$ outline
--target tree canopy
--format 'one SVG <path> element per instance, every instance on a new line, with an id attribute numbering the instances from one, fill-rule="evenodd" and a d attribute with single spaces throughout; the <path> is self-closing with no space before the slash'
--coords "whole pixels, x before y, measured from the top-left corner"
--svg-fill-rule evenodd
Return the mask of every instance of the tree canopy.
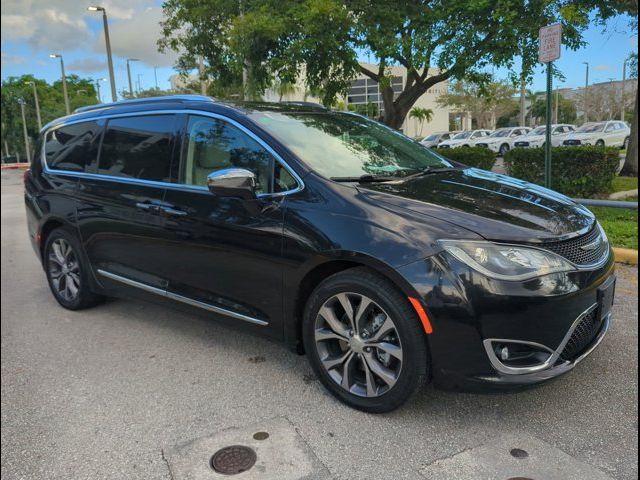
<path id="1" fill-rule="evenodd" d="M 62 84 L 61 79 L 49 85 L 45 80 L 38 79 L 33 75 L 29 74 L 18 77 L 10 77 L 2 82 L 1 89 L 1 135 L 3 154 L 5 140 L 11 154 L 18 152 L 22 158 L 26 157 L 23 134 L 21 112 L 19 101 L 23 100 L 25 104 L 25 114 L 28 134 L 33 149 L 34 140 L 38 134 L 38 129 L 33 88 L 29 82 L 35 82 L 36 86 L 43 125 L 57 118 L 65 115 L 65 110 Z M 82 106 L 98 103 L 94 80 L 82 78 L 76 75 L 67 75 L 66 79 L 71 110 Z"/>
<path id="2" fill-rule="evenodd" d="M 214 82 L 240 85 L 245 76 L 245 96 L 258 96 L 277 81 L 293 83 L 302 76 L 310 89 L 320 90 L 324 104 L 332 104 L 338 95 L 345 92 L 351 80 L 360 73 L 379 83 L 384 105 L 383 122 L 398 129 L 416 100 L 436 84 L 451 79 L 486 80 L 483 70 L 487 65 L 510 66 L 517 55 L 523 55 L 526 60 L 536 63 L 538 27 L 560 21 L 564 26 L 564 44 L 571 49 L 582 45 L 582 32 L 588 24 L 588 7 L 573 6 L 569 1 L 533 0 L 525 2 L 518 0 L 435 0 L 420 2 L 413 0 L 397 0 L 391 4 L 386 0 L 197 0 L 166 0 L 163 6 L 166 19 L 163 25 L 163 37 L 159 43 L 161 49 L 173 49 L 181 54 L 178 65 L 183 71 L 193 69 L 201 57 L 205 59 L 207 76 Z M 407 78 L 400 93 L 394 93 L 391 84 L 390 67 L 399 65 L 407 68 Z M 374 57 L 377 66 L 374 71 L 357 60 L 367 55 Z"/>

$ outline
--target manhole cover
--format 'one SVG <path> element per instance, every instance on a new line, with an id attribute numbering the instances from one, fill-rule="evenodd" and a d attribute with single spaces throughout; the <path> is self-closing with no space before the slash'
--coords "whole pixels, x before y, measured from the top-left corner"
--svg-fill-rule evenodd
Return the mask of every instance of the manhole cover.
<path id="1" fill-rule="evenodd" d="M 216 472 L 227 475 L 235 475 L 246 471 L 253 467 L 257 459 L 255 451 L 249 447 L 238 445 L 234 445 L 223 448 L 217 451 L 211 458 L 211 466 Z"/>
<path id="2" fill-rule="evenodd" d="M 510 453 L 514 458 L 521 459 L 527 458 L 530 455 L 525 450 L 517 448 L 513 448 L 515 449 L 510 450 Z"/>

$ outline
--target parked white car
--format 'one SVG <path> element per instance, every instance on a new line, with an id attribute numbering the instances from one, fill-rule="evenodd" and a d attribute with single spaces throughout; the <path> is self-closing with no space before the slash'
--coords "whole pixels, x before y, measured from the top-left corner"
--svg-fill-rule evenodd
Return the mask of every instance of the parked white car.
<path id="1" fill-rule="evenodd" d="M 544 147 L 546 140 L 546 126 L 541 126 L 536 128 L 520 139 L 514 142 L 514 148 L 537 148 Z M 563 124 L 555 124 L 551 126 L 551 143 L 553 147 L 561 146 L 568 135 L 576 130 L 575 125 Z"/>
<path id="2" fill-rule="evenodd" d="M 491 130 L 478 129 L 480 130 L 474 130 L 461 132 L 457 134 L 449 140 L 442 142 L 438 144 L 437 148 L 451 148 L 468 147 L 472 145 L 472 142 L 488 137 L 492 132 Z"/>
<path id="3" fill-rule="evenodd" d="M 564 146 L 577 146 L 586 145 L 609 146 L 623 148 L 627 148 L 631 132 L 629 127 L 625 122 L 619 121 L 607 121 L 605 122 L 596 122 L 588 123 L 580 127 L 573 133 L 567 136 L 563 143 Z"/>
<path id="4" fill-rule="evenodd" d="M 490 136 L 476 140 L 471 145 L 475 146 L 488 148 L 502 156 L 511 149 L 513 148 L 514 142 L 530 132 L 532 128 L 524 127 L 506 127 L 495 130 Z"/>
<path id="5" fill-rule="evenodd" d="M 460 132 L 436 132 L 422 139 L 420 142 L 422 145 L 428 148 L 436 148 L 439 143 L 449 140 L 455 135 Z"/>

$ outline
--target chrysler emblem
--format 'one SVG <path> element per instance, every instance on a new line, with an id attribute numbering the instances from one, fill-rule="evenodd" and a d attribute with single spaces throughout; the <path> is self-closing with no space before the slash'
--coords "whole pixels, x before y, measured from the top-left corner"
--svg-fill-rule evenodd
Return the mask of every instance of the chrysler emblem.
<path id="1" fill-rule="evenodd" d="M 598 248 L 600 245 L 602 241 L 601 235 L 597 235 L 599 236 L 592 242 L 585 245 L 579 247 L 581 250 L 586 251 L 592 251 Z"/>

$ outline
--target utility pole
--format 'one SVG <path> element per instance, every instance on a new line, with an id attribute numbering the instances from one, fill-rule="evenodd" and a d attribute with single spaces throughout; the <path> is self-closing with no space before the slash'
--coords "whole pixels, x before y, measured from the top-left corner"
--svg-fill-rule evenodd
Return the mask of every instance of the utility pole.
<path id="1" fill-rule="evenodd" d="M 519 121 L 519 125 L 522 127 L 526 126 L 526 79 L 523 71 L 521 75 L 520 86 L 520 104 Z"/>
<path id="2" fill-rule="evenodd" d="M 35 81 L 27 81 L 26 84 L 31 84 L 33 89 L 34 99 L 38 128 L 40 131 L 42 128 L 41 114 L 40 111 L 39 102 L 36 85 Z"/>
<path id="3" fill-rule="evenodd" d="M 627 60 L 626 58 L 623 62 L 623 74 L 622 78 L 621 95 L 621 121 L 625 122 L 625 98 L 626 76 L 626 72 Z"/>
<path id="4" fill-rule="evenodd" d="M 88 7 L 88 11 L 101 11 L 103 18 L 103 25 L 104 31 L 109 73 L 111 87 L 112 101 L 115 102 L 117 101 L 117 96 L 114 72 L 111 48 L 109 31 L 106 10 L 104 7 L 96 6 L 92 6 Z"/>
<path id="5" fill-rule="evenodd" d="M 29 146 L 29 140 L 27 131 L 25 111 L 25 103 L 23 99 L 19 99 L 19 103 L 21 108 L 21 114 L 22 118 L 23 130 L 25 146 L 27 162 L 31 164 L 31 154 Z"/>
<path id="6" fill-rule="evenodd" d="M 70 116 L 70 107 L 67 88 L 66 77 L 63 58 L 61 54 L 49 54 L 50 58 L 59 58 L 61 66 L 61 74 L 63 90 L 65 105 L 66 114 Z"/>
<path id="7" fill-rule="evenodd" d="M 586 67 L 586 73 L 585 88 L 583 97 L 584 99 L 584 118 L 586 124 L 588 121 L 588 97 L 589 75 L 589 63 L 587 62 L 582 62 Z"/>
<path id="8" fill-rule="evenodd" d="M 134 97 L 134 93 L 133 88 L 131 76 L 130 62 L 139 61 L 138 59 L 133 58 L 130 58 L 126 59 L 126 65 L 128 78 L 129 92 L 129 93 L 132 99 Z"/>
<path id="9" fill-rule="evenodd" d="M 206 90 L 206 84 L 204 78 L 204 60 L 202 56 L 200 56 L 199 59 L 198 69 L 200 82 L 200 87 L 201 93 L 202 95 L 206 95 L 207 91 Z"/>
<path id="10" fill-rule="evenodd" d="M 157 90 L 159 89 L 158 85 L 157 72 L 157 66 L 154 66 L 154 73 L 155 85 L 155 89 Z"/>

